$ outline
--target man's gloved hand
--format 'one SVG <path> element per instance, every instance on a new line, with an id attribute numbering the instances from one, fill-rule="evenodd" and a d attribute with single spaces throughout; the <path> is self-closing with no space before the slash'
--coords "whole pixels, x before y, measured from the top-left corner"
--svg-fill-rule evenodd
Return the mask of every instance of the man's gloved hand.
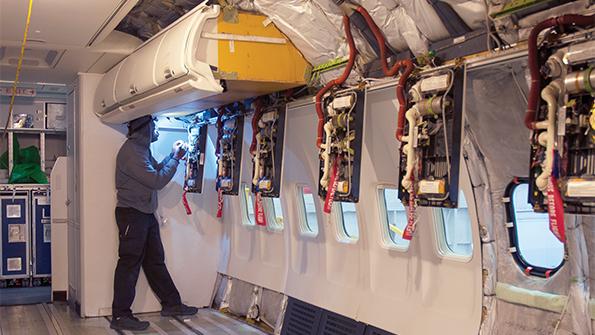
<path id="1" fill-rule="evenodd" d="M 178 140 L 173 144 L 172 153 L 173 158 L 177 159 L 178 160 L 182 159 L 185 155 L 187 150 L 187 145 L 184 141 L 180 140 Z"/>

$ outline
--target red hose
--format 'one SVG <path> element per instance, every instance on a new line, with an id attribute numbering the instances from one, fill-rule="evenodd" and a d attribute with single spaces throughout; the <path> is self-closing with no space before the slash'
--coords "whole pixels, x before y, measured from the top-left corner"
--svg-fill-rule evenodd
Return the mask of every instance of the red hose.
<path id="1" fill-rule="evenodd" d="M 576 25 L 583 27 L 587 27 L 595 24 L 595 15 L 587 16 L 570 14 L 548 19 L 536 25 L 531 32 L 528 41 L 528 59 L 531 78 L 530 92 L 528 99 L 528 104 L 524 122 L 526 127 L 530 129 L 535 129 L 535 116 L 537 109 L 539 100 L 541 85 L 541 80 L 540 67 L 538 63 L 538 56 L 537 39 L 540 33 L 544 30 L 555 26 Z"/>
<path id="2" fill-rule="evenodd" d="M 188 201 L 187 198 L 187 191 L 185 191 L 184 190 L 182 199 L 183 201 L 183 205 L 186 211 L 187 215 L 192 215 L 192 211 Z"/>
<path id="3" fill-rule="evenodd" d="M 372 31 L 380 48 L 380 60 L 385 76 L 395 76 L 401 67 L 405 68 L 399 79 L 396 91 L 399 104 L 398 119 L 398 123 L 396 133 L 397 140 L 401 141 L 404 131 L 405 115 L 407 108 L 407 101 L 404 93 L 406 82 L 413 70 L 414 66 L 411 60 L 407 59 L 396 62 L 391 68 L 389 68 L 386 55 L 386 42 L 383 34 L 370 15 L 364 7 L 357 6 L 356 11 L 361 14 Z"/>
<path id="4" fill-rule="evenodd" d="M 324 116 L 322 105 L 322 99 L 327 92 L 332 88 L 343 84 L 347 79 L 353 68 L 357 52 L 351 30 L 349 17 L 345 15 L 343 18 L 343 23 L 349 47 L 349 59 L 347 64 L 341 77 L 331 81 L 328 83 L 317 93 L 315 102 L 316 110 L 318 117 L 318 125 L 317 140 L 316 144 L 318 148 L 320 148 L 323 140 Z"/>
<path id="5" fill-rule="evenodd" d="M 259 127 L 258 128 L 258 124 L 263 114 L 262 102 L 259 98 L 255 102 L 255 112 L 252 121 L 252 140 L 250 148 L 250 153 L 253 154 L 255 153 L 257 143 L 256 139 Z"/>

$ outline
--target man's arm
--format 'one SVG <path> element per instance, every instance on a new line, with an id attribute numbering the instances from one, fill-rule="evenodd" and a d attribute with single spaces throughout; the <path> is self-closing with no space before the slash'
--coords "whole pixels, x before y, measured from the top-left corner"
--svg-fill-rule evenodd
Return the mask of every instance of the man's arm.
<path id="1" fill-rule="evenodd" d="M 126 166 L 122 168 L 123 173 L 147 187 L 154 190 L 159 190 L 166 186 L 171 180 L 175 174 L 179 161 L 176 159 L 170 157 L 162 166 L 157 169 L 153 164 L 154 160 L 151 156 L 147 157 L 137 156 L 139 157 L 130 157 L 127 162 Z"/>
<path id="2" fill-rule="evenodd" d="M 160 171 L 173 157 L 174 153 L 172 151 L 172 153 L 164 158 L 161 162 L 157 162 L 151 155 L 151 159 L 154 167 L 155 165 L 156 169 L 156 170 Z"/>

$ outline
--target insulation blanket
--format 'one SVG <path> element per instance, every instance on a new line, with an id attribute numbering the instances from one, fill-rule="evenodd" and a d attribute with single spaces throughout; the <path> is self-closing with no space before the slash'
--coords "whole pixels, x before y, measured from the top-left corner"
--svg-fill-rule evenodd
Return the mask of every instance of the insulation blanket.
<path id="1" fill-rule="evenodd" d="M 593 257 L 587 262 L 587 250 L 591 255 L 595 252 L 586 247 L 593 247 L 593 219 L 566 215 L 568 239 L 567 245 L 568 257 L 563 267 L 553 276 L 547 280 L 525 274 L 510 254 L 505 209 L 503 201 L 504 191 L 514 177 L 527 177 L 529 169 L 529 131 L 524 127 L 523 120 L 526 104 L 526 95 L 528 91 L 526 76 L 526 59 L 469 70 L 467 78 L 466 118 L 469 125 L 467 132 L 472 135 L 483 156 L 482 160 L 469 160 L 474 189 L 477 185 L 478 173 L 486 169 L 489 199 L 476 193 L 478 207 L 490 208 L 491 220 L 486 226 L 487 232 L 481 234 L 483 243 L 495 240 L 495 256 L 489 248 L 484 247 L 484 268 L 493 271 L 493 262 L 497 262 L 497 281 L 524 290 L 531 290 L 553 295 L 569 297 L 564 316 L 560 314 L 560 303 L 556 308 L 557 312 L 545 311 L 543 306 L 535 308 L 527 307 L 521 300 L 505 302 L 498 298 L 494 312 L 496 320 L 484 326 L 492 329 L 482 328 L 482 333 L 507 334 L 551 334 L 560 319 L 558 329 L 585 335 L 592 333 L 588 304 L 589 298 L 589 284 L 593 286 L 593 279 L 589 275 L 589 270 L 593 268 Z M 484 291 L 488 298 L 492 293 L 493 278 L 488 278 Z M 500 287 L 499 296 L 507 292 Z M 485 162 L 485 168 L 480 167 L 480 162 Z M 486 222 L 480 222 L 480 229 Z"/>
<path id="2" fill-rule="evenodd" d="M 324 63 L 329 60 L 339 58 L 348 54 L 348 49 L 344 39 L 339 9 L 335 7 L 334 11 L 325 12 L 317 1 L 289 0 L 285 1 L 265 0 L 255 0 L 254 5 L 256 9 L 270 18 L 277 28 L 290 38 L 294 45 L 298 48 L 309 63 L 315 66 Z"/>

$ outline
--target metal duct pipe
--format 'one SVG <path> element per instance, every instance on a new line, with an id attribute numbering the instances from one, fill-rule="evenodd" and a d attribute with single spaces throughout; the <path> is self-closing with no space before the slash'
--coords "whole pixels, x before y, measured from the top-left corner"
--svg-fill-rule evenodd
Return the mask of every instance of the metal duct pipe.
<path id="1" fill-rule="evenodd" d="M 323 138 L 324 116 L 322 106 L 322 100 L 325 94 L 332 88 L 343 84 L 347 79 L 352 70 L 355 63 L 355 59 L 358 51 L 357 51 L 350 27 L 350 20 L 348 16 L 344 14 L 343 19 L 343 23 L 349 47 L 349 60 L 341 77 L 331 81 L 324 86 L 316 95 L 315 104 L 318 117 L 317 146 L 320 150 Z"/>
<path id="2" fill-rule="evenodd" d="M 545 29 L 557 26 L 564 26 L 575 25 L 585 28 L 595 24 L 595 15 L 588 16 L 578 15 L 564 15 L 555 18 L 551 18 L 536 25 L 531 32 L 528 41 L 528 57 L 531 79 L 530 91 L 528 99 L 528 105 L 524 122 L 527 128 L 531 129 L 535 129 L 535 116 L 539 101 L 541 78 L 537 56 L 538 57 L 537 37 Z"/>
<path id="3" fill-rule="evenodd" d="M 401 141 L 404 131 L 405 114 L 407 109 L 407 103 L 404 90 L 407 79 L 414 69 L 413 61 L 407 59 L 396 62 L 390 69 L 388 66 L 384 36 L 367 11 L 363 7 L 359 6 L 356 10 L 365 18 L 368 25 L 370 26 L 380 48 L 380 59 L 383 71 L 386 76 L 393 76 L 398 73 L 399 69 L 404 68 L 404 70 L 399 79 L 396 89 L 397 97 L 399 102 L 398 123 L 396 133 L 396 138 Z"/>

